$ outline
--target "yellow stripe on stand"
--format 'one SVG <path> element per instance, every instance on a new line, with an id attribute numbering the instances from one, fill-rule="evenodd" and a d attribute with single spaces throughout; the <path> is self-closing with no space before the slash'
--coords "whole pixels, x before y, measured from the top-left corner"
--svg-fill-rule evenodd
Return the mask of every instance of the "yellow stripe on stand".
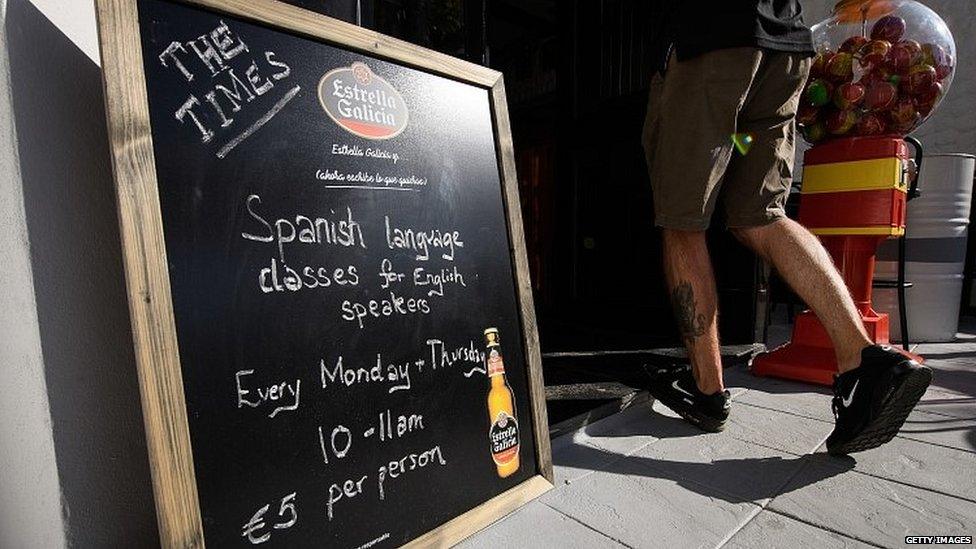
<path id="1" fill-rule="evenodd" d="M 873 227 L 843 227 L 811 228 L 809 229 L 813 234 L 821 236 L 840 236 L 849 235 L 854 236 L 869 235 L 902 236 L 905 232 L 905 227 L 877 226 Z"/>
<path id="2" fill-rule="evenodd" d="M 810 165 L 805 165 L 803 170 L 802 189 L 803 194 L 815 193 L 883 189 L 897 189 L 907 193 L 907 182 L 903 174 L 903 165 L 899 158 L 882 158 L 878 159 Z"/>

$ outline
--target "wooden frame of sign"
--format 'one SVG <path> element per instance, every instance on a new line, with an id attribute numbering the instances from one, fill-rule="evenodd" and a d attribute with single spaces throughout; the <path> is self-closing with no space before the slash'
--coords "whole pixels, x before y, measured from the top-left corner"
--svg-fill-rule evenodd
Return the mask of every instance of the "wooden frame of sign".
<path id="1" fill-rule="evenodd" d="M 164 547 L 203 547 L 204 539 L 193 462 L 165 248 L 136 0 L 96 0 L 106 107 L 134 343 L 161 542 Z M 413 68 L 448 77 L 490 90 L 500 177 L 502 185 L 526 353 L 538 474 L 410 542 L 411 546 L 451 546 L 552 488 L 552 468 L 541 366 L 541 358 L 522 223 L 512 140 L 503 79 L 499 72 L 274 0 L 182 0 L 175 2 L 196 6 L 263 24 L 283 32 L 306 36 Z"/>

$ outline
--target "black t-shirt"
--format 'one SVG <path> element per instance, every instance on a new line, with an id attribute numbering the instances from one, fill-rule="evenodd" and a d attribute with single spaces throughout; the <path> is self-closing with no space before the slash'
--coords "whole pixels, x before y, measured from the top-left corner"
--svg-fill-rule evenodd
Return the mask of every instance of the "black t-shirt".
<path id="1" fill-rule="evenodd" d="M 670 0 L 672 4 L 668 28 L 679 60 L 684 60 L 713 50 L 734 47 L 751 46 L 778 51 L 813 54 L 812 36 L 809 28 L 804 24 L 799 0 Z"/>

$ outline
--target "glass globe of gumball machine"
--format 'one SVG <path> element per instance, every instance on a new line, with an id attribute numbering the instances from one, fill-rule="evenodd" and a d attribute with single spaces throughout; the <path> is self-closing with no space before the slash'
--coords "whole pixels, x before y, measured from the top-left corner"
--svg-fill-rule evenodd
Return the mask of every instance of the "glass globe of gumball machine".
<path id="1" fill-rule="evenodd" d="M 872 288 L 876 249 L 886 238 L 899 238 L 899 263 L 904 263 L 904 241 L 907 201 L 917 195 L 917 177 L 922 155 L 922 143 L 908 135 L 928 119 L 943 100 L 950 87 L 957 64 L 955 42 L 945 22 L 931 9 L 915 0 L 842 0 L 835 5 L 830 17 L 812 28 L 815 54 L 797 113 L 797 124 L 805 140 L 813 146 L 804 155 L 799 221 L 821 240 L 845 280 L 871 339 L 877 344 L 889 344 L 888 314 L 872 309 Z M 753 360 L 753 373 L 830 385 L 836 372 L 835 352 L 823 326 L 811 311 L 804 311 L 795 320 L 791 342 Z M 903 269 L 899 269 L 898 289 L 903 353 L 922 361 L 908 352 Z"/>
<path id="2" fill-rule="evenodd" d="M 843 0 L 836 5 L 830 17 L 812 28 L 816 54 L 798 114 L 798 120 L 804 137 L 811 144 L 843 136 L 907 135 L 931 116 L 950 87 L 956 63 L 956 48 L 952 35 L 945 23 L 933 10 L 915 0 Z"/>

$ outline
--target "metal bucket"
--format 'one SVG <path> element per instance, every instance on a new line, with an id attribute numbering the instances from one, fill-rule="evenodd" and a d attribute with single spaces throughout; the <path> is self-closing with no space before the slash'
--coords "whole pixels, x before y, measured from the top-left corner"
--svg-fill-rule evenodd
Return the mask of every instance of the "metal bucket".
<path id="1" fill-rule="evenodd" d="M 953 341 L 957 331 L 967 244 L 967 239 L 976 157 L 962 154 L 934 154 L 924 156 L 919 185 L 921 196 L 910 202 L 907 213 L 906 278 L 914 286 L 906 290 L 909 337 L 912 342 L 936 342 Z M 891 339 L 898 342 L 901 337 L 896 289 L 880 288 L 874 291 L 873 304 L 875 310 L 889 313 Z M 897 278 L 897 240 L 888 240 L 879 248 L 874 279 L 893 280 Z"/>

